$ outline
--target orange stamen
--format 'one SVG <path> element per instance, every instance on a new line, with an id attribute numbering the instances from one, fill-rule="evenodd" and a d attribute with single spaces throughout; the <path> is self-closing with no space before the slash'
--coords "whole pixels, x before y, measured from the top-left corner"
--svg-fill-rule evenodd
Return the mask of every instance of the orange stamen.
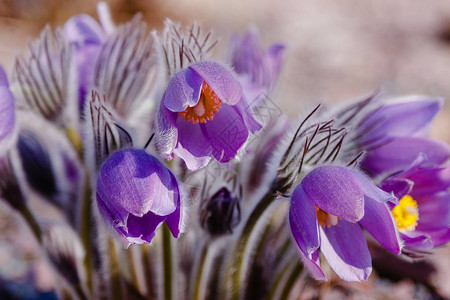
<path id="1" fill-rule="evenodd" d="M 202 90 L 200 94 L 200 98 L 198 103 L 192 107 L 188 107 L 183 111 L 178 114 L 187 121 L 191 122 L 194 124 L 201 123 L 205 123 L 209 120 L 212 120 L 214 116 L 219 110 L 222 102 L 219 98 L 205 81 L 204 81 L 202 85 Z"/>
<path id="2" fill-rule="evenodd" d="M 328 228 L 337 224 L 339 219 L 340 221 L 341 219 L 341 218 L 330 214 L 324 211 L 318 207 L 316 205 L 316 213 L 318 221 L 318 222 L 323 228 L 327 227 Z"/>

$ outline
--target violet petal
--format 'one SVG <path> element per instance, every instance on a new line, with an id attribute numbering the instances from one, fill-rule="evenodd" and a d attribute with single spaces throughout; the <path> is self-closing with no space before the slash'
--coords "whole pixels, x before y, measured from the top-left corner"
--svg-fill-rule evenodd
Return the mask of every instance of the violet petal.
<path id="1" fill-rule="evenodd" d="M 334 271 L 335 271 L 341 279 L 348 281 L 363 281 L 367 279 L 371 273 L 372 269 L 372 263 L 371 258 L 363 232 L 358 224 L 354 224 L 341 220 L 337 225 L 326 228 L 321 228 L 321 251 Z"/>
<path id="2" fill-rule="evenodd" d="M 307 196 L 304 192 L 300 184 L 295 190 L 291 198 L 291 201 L 289 209 L 289 221 L 292 234 L 297 244 L 306 257 L 308 257 L 319 248 L 320 244 L 319 237 L 318 225 L 315 206 L 311 200 Z"/>
<path id="3" fill-rule="evenodd" d="M 210 87 L 223 103 L 226 103 L 230 105 L 234 105 L 238 103 L 241 99 L 243 94 L 241 85 L 237 80 L 232 73 L 223 66 L 218 63 L 214 62 L 207 62 L 205 61 L 196 63 L 190 66 L 189 69 L 195 71 Z"/>
<path id="4" fill-rule="evenodd" d="M 320 208 L 326 212 L 351 222 L 357 222 L 364 216 L 364 195 L 352 171 L 344 167 L 336 166 L 322 166 L 314 169 L 302 180 L 301 184 L 308 198 Z"/>
<path id="5" fill-rule="evenodd" d="M 385 203 L 381 203 L 366 196 L 365 201 L 365 215 L 359 222 L 383 247 L 395 254 L 399 254 L 401 250 L 401 244 L 395 222 L 388 208 Z"/>
<path id="6" fill-rule="evenodd" d="M 248 130 L 241 116 L 230 106 L 223 103 L 221 108 L 214 116 L 213 120 L 201 125 L 202 126 L 211 142 L 213 156 L 220 162 L 226 162 L 235 157 L 239 150 L 246 141 L 248 137 Z"/>
<path id="7" fill-rule="evenodd" d="M 189 170 L 194 171 L 199 169 L 207 165 L 211 158 L 212 147 L 211 146 L 211 141 L 204 135 L 202 128 L 199 124 L 193 124 L 178 116 L 176 123 L 178 130 L 178 143 L 176 147 L 173 151 L 176 155 L 182 158 Z"/>
<path id="8" fill-rule="evenodd" d="M 188 106 L 195 106 L 199 100 L 200 94 L 202 88 L 203 80 L 199 75 L 189 69 L 187 69 L 179 72 L 174 75 L 170 81 L 165 92 L 163 96 L 162 102 L 166 108 L 173 112 L 181 112 L 185 110 Z"/>
<path id="9" fill-rule="evenodd" d="M 385 145 L 369 151 L 368 152 L 362 164 L 364 168 L 370 172 L 374 176 L 383 173 L 389 174 L 406 169 L 408 167 L 413 163 L 421 152 L 428 158 L 424 166 L 433 166 L 445 163 L 450 158 L 450 149 L 449 145 L 441 141 L 432 139 L 412 137 L 397 137 Z"/>

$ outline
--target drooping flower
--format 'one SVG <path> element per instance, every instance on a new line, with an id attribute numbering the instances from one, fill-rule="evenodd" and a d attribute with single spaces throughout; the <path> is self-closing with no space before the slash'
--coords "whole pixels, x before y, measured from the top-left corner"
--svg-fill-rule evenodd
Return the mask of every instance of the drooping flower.
<path id="1" fill-rule="evenodd" d="M 5 72 L 0 65 L 0 155 L 4 154 L 5 151 L 9 149 L 13 142 L 15 134 L 15 130 L 14 130 L 16 121 L 15 118 L 15 101 L 14 97 L 9 88 L 8 80 Z"/>
<path id="2" fill-rule="evenodd" d="M 218 63 L 204 61 L 193 64 L 174 75 L 170 81 L 161 101 L 158 120 L 158 146 L 163 155 L 168 159 L 172 159 L 174 154 L 182 158 L 190 170 L 196 170 L 206 165 L 210 160 L 212 155 L 220 162 L 226 162 L 234 158 L 238 151 L 246 141 L 250 132 L 254 132 L 260 129 L 261 125 L 256 121 L 242 94 L 242 89 L 239 83 L 228 69 Z"/>
<path id="3" fill-rule="evenodd" d="M 276 81 L 280 72 L 282 62 L 284 46 L 280 44 L 275 44 L 263 51 L 258 31 L 254 30 L 250 30 L 242 37 L 235 35 L 233 36 L 230 43 L 231 47 L 231 64 L 236 72 L 242 85 L 245 96 L 250 101 L 252 106 L 257 105 L 259 101 L 258 96 L 263 92 L 268 92 Z"/>
<path id="4" fill-rule="evenodd" d="M 106 38 L 106 33 L 97 21 L 90 16 L 82 14 L 71 18 L 64 24 L 64 31 L 65 37 L 74 47 L 75 56 L 77 65 L 78 79 L 78 93 L 80 110 L 83 106 L 88 92 L 93 83 L 94 72 L 95 64 Z"/>
<path id="5" fill-rule="evenodd" d="M 442 167 L 437 166 L 431 167 L 424 167 L 426 164 L 426 159 L 418 159 L 410 168 L 399 174 L 390 177 L 384 180 L 381 186 L 385 191 L 394 193 L 400 200 L 398 205 L 390 205 L 402 238 L 405 243 L 405 247 L 416 249 L 427 249 L 442 245 L 446 243 L 450 240 L 450 166 Z"/>
<path id="6" fill-rule="evenodd" d="M 316 279 L 326 280 L 326 276 L 320 267 L 319 254 L 319 248 L 335 272 L 344 280 L 355 281 L 362 281 L 367 279 L 371 272 L 371 259 L 361 226 L 369 232 L 380 244 L 393 253 L 399 254 L 401 247 L 397 230 L 391 214 L 385 202 L 398 200 L 396 198 L 378 188 L 366 177 L 356 172 L 340 166 L 322 166 L 316 168 L 305 176 L 292 195 L 289 213 L 289 218 L 292 234 L 300 250 L 300 254 L 306 267 Z"/>
<path id="7" fill-rule="evenodd" d="M 165 221 L 174 236 L 178 237 L 181 228 L 181 199 L 180 192 L 176 178 L 165 166 L 154 157 L 148 154 L 144 150 L 128 149 L 113 153 L 101 166 L 97 182 L 96 196 L 98 208 L 105 222 L 115 230 L 123 241 L 129 244 L 135 244 L 150 243 L 154 236 L 157 228 Z"/>
<path id="8" fill-rule="evenodd" d="M 357 142 L 360 147 L 367 152 L 362 163 L 363 168 L 372 175 L 375 176 L 382 174 L 392 174 L 396 172 L 403 171 L 415 161 L 420 153 L 428 157 L 428 165 L 437 165 L 446 162 L 450 157 L 450 147 L 446 143 L 426 137 L 432 120 L 442 107 L 443 99 L 438 99 L 418 97 L 408 97 L 403 99 L 395 99 L 392 103 L 388 103 L 368 113 L 358 125 L 356 128 Z"/>

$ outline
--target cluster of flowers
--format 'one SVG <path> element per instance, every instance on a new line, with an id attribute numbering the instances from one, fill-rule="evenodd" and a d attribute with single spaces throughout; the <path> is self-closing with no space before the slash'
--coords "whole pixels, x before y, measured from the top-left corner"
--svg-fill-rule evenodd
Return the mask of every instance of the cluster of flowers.
<path id="1" fill-rule="evenodd" d="M 265 279 L 274 294 L 285 271 L 300 258 L 304 267 L 318 280 L 327 280 L 320 261 L 320 252 L 339 277 L 349 281 L 365 281 L 372 272 L 372 264 L 364 230 L 388 250 L 396 254 L 413 252 L 446 244 L 450 237 L 450 168 L 448 164 L 450 148 L 446 143 L 427 137 L 431 122 L 443 105 L 441 98 L 409 97 L 387 100 L 378 94 L 352 104 L 330 109 L 315 108 L 304 118 L 290 119 L 280 114 L 267 120 L 260 111 L 272 104 L 273 92 L 282 64 L 284 47 L 278 43 L 264 51 L 255 30 L 242 37 L 233 36 L 227 56 L 220 62 L 211 57 L 217 43 L 210 32 L 203 32 L 197 23 L 184 28 L 167 20 L 163 33 L 149 32 L 139 17 L 121 26 L 115 26 L 104 3 L 98 6 L 100 24 L 88 15 L 76 16 L 67 21 L 62 30 L 45 29 L 39 39 L 31 45 L 28 57 L 18 57 L 11 79 L 0 67 L 0 197 L 22 213 L 53 262 L 80 295 L 98 294 L 105 272 L 95 271 L 117 260 L 111 251 L 130 253 L 134 246 L 124 250 L 113 246 L 119 240 L 127 247 L 133 244 L 160 243 L 164 250 L 158 254 L 154 248 L 142 248 L 148 263 L 147 251 L 163 257 L 164 274 L 155 286 L 155 296 L 170 298 L 174 292 L 173 278 L 187 273 L 183 291 L 196 297 L 221 294 L 236 299 L 254 287 L 249 282 L 261 253 L 275 253 L 264 261 Z M 45 224 L 28 211 L 28 203 L 32 197 L 40 197 L 58 207 L 66 216 L 72 242 L 60 252 L 53 224 Z M 72 258 L 77 252 L 86 263 L 80 265 Z"/>

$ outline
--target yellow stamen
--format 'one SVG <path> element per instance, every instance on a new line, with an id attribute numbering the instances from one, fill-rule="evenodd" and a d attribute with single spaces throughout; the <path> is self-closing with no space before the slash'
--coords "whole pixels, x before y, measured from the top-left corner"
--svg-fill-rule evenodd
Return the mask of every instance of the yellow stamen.
<path id="1" fill-rule="evenodd" d="M 220 109 L 221 101 L 218 97 L 206 82 L 203 82 L 199 102 L 195 106 L 191 107 L 187 107 L 185 111 L 179 112 L 179 115 L 187 121 L 191 122 L 194 124 L 201 123 L 205 123 L 209 120 L 212 120 L 214 116 Z"/>
<path id="2" fill-rule="evenodd" d="M 323 228 L 327 227 L 328 228 L 337 224 L 339 219 L 340 221 L 341 219 L 341 218 L 330 214 L 324 211 L 318 207 L 316 205 L 316 213 L 318 221 L 318 222 Z"/>
<path id="3" fill-rule="evenodd" d="M 392 211 L 393 216 L 397 224 L 398 229 L 401 231 L 410 231 L 415 230 L 419 217 L 418 206 L 416 201 L 409 195 L 405 195 L 405 196 L 401 198 L 398 205 L 396 205 Z"/>

